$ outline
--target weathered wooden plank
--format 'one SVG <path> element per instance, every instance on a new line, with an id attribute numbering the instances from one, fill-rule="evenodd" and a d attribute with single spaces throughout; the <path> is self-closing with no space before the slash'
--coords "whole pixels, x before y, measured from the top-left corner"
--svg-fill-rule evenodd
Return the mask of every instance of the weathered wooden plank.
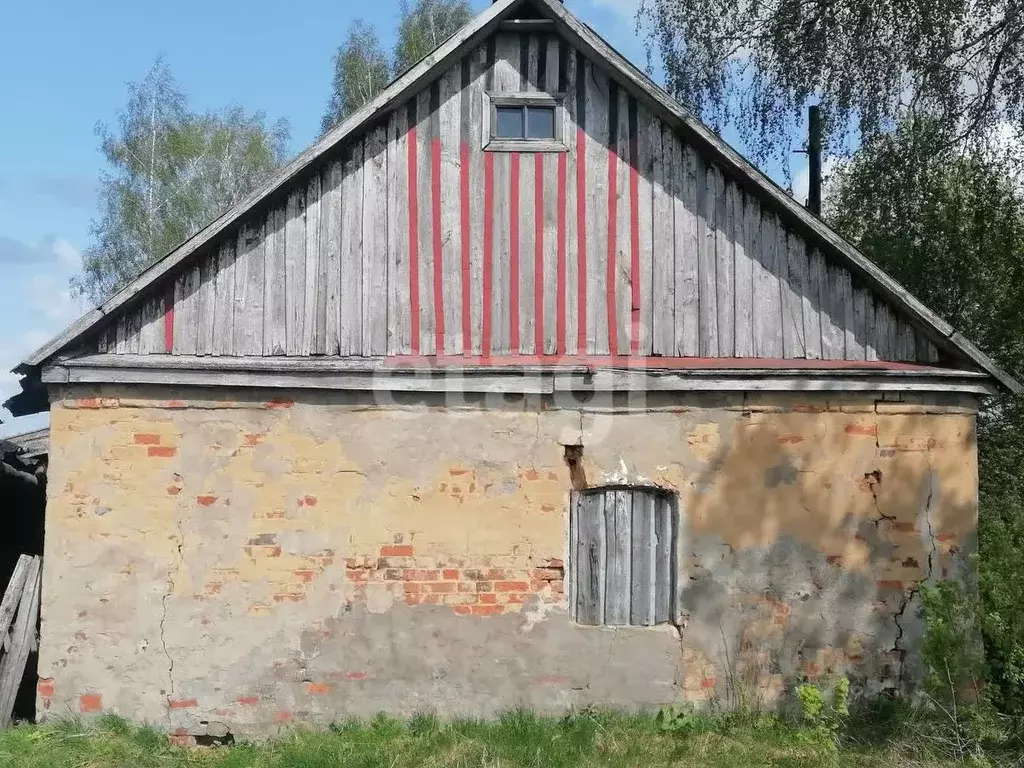
<path id="1" fill-rule="evenodd" d="M 866 307 L 870 297 L 869 293 L 861 286 L 855 286 L 853 290 L 851 302 L 847 308 L 845 335 L 845 359 L 850 360 L 861 361 L 866 359 L 865 341 L 866 337 Z"/>
<path id="2" fill-rule="evenodd" d="M 365 148 L 362 195 L 363 205 L 361 220 L 362 231 L 361 354 L 365 356 L 384 355 L 387 350 L 387 302 L 383 299 L 387 294 L 387 260 L 386 223 L 388 214 L 387 203 L 387 144 L 386 125 L 382 123 L 367 134 L 364 144 Z M 451 189 L 454 193 L 458 189 L 456 168 L 456 182 Z M 457 135 L 457 121 L 454 126 Z"/>
<path id="3" fill-rule="evenodd" d="M 518 92 L 522 85 L 522 77 L 520 71 L 521 63 L 521 38 L 519 34 L 499 33 L 495 38 L 495 58 L 493 68 L 493 91 L 498 92 Z"/>
<path id="4" fill-rule="evenodd" d="M 347 148 L 343 164 L 343 177 L 341 183 L 340 293 L 339 354 L 344 355 L 358 355 L 362 354 L 363 258 L 363 178 L 364 141 L 359 141 Z"/>
<path id="5" fill-rule="evenodd" d="M 781 291 L 779 277 L 779 219 L 772 213 L 762 210 L 759 235 L 756 241 L 754 272 L 754 314 L 756 319 L 754 329 L 755 356 L 762 358 L 783 358 Z M 780 258 L 787 258 L 784 251 Z"/>
<path id="6" fill-rule="evenodd" d="M 665 623 L 673 616 L 674 589 L 674 554 L 675 510 L 671 497 L 665 496 L 657 500 L 655 506 L 655 528 L 656 534 L 655 557 L 655 603 L 654 618 L 656 623 Z"/>
<path id="7" fill-rule="evenodd" d="M 434 248 L 432 210 L 432 127 L 436 120 L 431 112 L 439 106 L 432 100 L 432 94 L 436 93 L 432 84 L 417 96 L 417 187 L 416 194 L 418 198 L 418 251 L 419 325 L 420 333 L 419 344 L 420 354 L 435 355 L 436 340 L 435 335 L 435 312 L 433 272 L 434 258 Z"/>
<path id="8" fill-rule="evenodd" d="M 302 185 L 289 193 L 286 206 L 285 239 L 285 353 L 293 356 L 302 354 L 305 310 L 306 210 L 306 186 Z"/>
<path id="9" fill-rule="evenodd" d="M 630 615 L 631 579 L 631 551 L 630 542 L 632 526 L 632 493 L 627 490 L 616 490 L 605 493 L 605 523 L 607 552 L 605 598 L 605 624 L 615 626 L 629 625 Z"/>
<path id="10" fill-rule="evenodd" d="M 535 92 L 542 89 L 539 74 L 539 55 L 540 41 L 537 34 L 522 34 L 520 38 L 521 44 L 521 59 L 525 56 L 525 67 L 521 65 L 522 87 L 523 92 Z"/>
<path id="11" fill-rule="evenodd" d="M 638 145 L 637 149 L 638 169 L 637 183 L 639 240 L 639 291 L 634 290 L 633 319 L 632 323 L 639 333 L 639 340 L 635 344 L 636 352 L 643 356 L 650 356 L 653 350 L 654 312 L 652 301 L 654 288 L 655 223 L 654 219 L 656 163 L 660 166 L 662 162 L 662 124 L 646 109 L 641 106 L 637 109 L 638 121 Z M 671 230 L 665 229 L 663 242 L 671 242 Z M 671 311 L 666 312 L 668 323 L 672 322 Z M 640 304 L 634 303 L 638 295 Z M 656 173 L 661 174 L 660 167 Z"/>
<path id="12" fill-rule="evenodd" d="M 518 255 L 518 269 L 519 273 L 518 290 L 518 332 L 519 344 L 518 351 L 523 354 L 532 355 L 536 353 L 535 340 L 535 330 L 536 310 L 535 304 L 536 268 L 536 250 L 538 245 L 543 246 L 543 240 L 538 244 L 536 237 L 536 199 L 537 187 L 536 183 L 537 169 L 534 155 L 525 153 L 519 156 L 518 233 L 519 250 Z"/>
<path id="13" fill-rule="evenodd" d="M 638 490 L 632 492 L 631 575 L 630 623 L 634 625 L 651 625 L 654 621 L 654 607 L 656 575 L 655 559 L 656 551 L 656 540 L 654 499 L 650 493 Z"/>
<path id="14" fill-rule="evenodd" d="M 287 238 L 286 233 L 287 214 L 285 204 L 272 209 L 268 214 L 265 250 L 266 267 L 264 297 L 264 355 L 285 355 L 287 348 L 287 284 L 288 286 L 286 255 Z"/>
<path id="15" fill-rule="evenodd" d="M 610 129 L 615 131 L 616 217 L 616 237 L 614 250 L 610 250 L 609 257 L 614 259 L 613 267 L 615 336 L 616 348 L 610 348 L 610 354 L 629 354 L 630 350 L 632 241 L 631 218 L 631 165 L 634 159 L 631 155 L 632 129 L 635 129 L 635 103 L 624 89 L 615 87 L 614 94 L 609 89 L 610 121 L 612 99 L 616 100 L 617 128 L 610 123 Z"/>
<path id="16" fill-rule="evenodd" d="M 448 354 L 463 354 L 462 291 L 462 244 L 460 183 L 461 179 L 460 129 L 461 85 L 461 67 L 452 67 L 440 80 L 440 100 L 439 115 L 441 163 L 440 192 L 442 255 L 442 284 L 444 327 L 444 352 Z"/>
<path id="17" fill-rule="evenodd" d="M 852 308 L 853 300 L 852 275 L 846 268 L 838 268 L 835 274 L 836 281 L 831 282 L 833 307 L 832 314 L 839 326 L 836 342 L 839 355 L 838 359 L 846 359 L 846 340 L 847 314 L 848 308 Z M 852 314 L 849 319 L 852 323 Z"/>
<path id="18" fill-rule="evenodd" d="M 605 516 L 604 493 L 580 494 L 580 503 L 578 509 L 578 530 L 575 555 L 577 592 L 576 619 L 578 623 L 586 625 L 601 625 L 604 621 L 606 553 L 605 544 Z"/>
<path id="19" fill-rule="evenodd" d="M 215 277 L 215 299 L 211 355 L 231 355 L 233 350 L 233 333 L 236 244 L 233 240 L 222 242 L 219 251 L 219 262 Z"/>
<path id="20" fill-rule="evenodd" d="M 115 334 L 114 339 L 114 354 L 125 354 L 125 343 L 127 332 L 127 314 L 121 314 L 114 323 Z"/>
<path id="21" fill-rule="evenodd" d="M 342 189 L 344 174 L 343 166 L 341 160 L 333 160 L 325 167 L 322 194 L 323 199 L 321 216 L 323 228 L 321 241 L 325 248 L 326 275 L 325 314 L 325 343 L 323 351 L 325 355 L 338 355 L 340 350 L 341 328 L 341 295 L 342 199 Z"/>
<path id="22" fill-rule="evenodd" d="M 10 647 L 0 663 L 0 731 L 10 725 L 13 708 L 24 673 L 28 657 L 35 643 L 38 619 L 40 592 L 40 558 L 34 556 L 30 565 L 18 609 L 18 613 L 10 640 Z"/>
<path id="23" fill-rule="evenodd" d="M 898 360 L 902 362 L 915 362 L 917 358 L 917 345 L 913 326 L 902 317 L 898 318 Z"/>
<path id="24" fill-rule="evenodd" d="M 555 155 L 541 155 L 543 210 L 543 236 L 539 244 L 542 249 L 540 263 L 541 269 L 540 276 L 542 289 L 539 296 L 542 302 L 541 316 L 543 320 L 543 326 L 539 335 L 544 347 L 537 350 L 538 354 L 552 355 L 557 352 L 558 336 L 557 332 L 558 320 L 557 316 L 559 279 L 558 268 L 558 200 L 560 187 L 558 183 L 558 163 L 562 161 Z M 549 54 L 546 58 L 549 67 L 551 62 Z M 554 53 L 557 58 L 557 45 Z"/>
<path id="25" fill-rule="evenodd" d="M 388 342 L 387 347 L 389 355 L 406 355 L 411 353 L 411 328 L 409 280 L 408 129 L 408 109 L 404 106 L 393 111 L 389 119 L 388 136 L 387 180 L 388 186 Z"/>
<path id="26" fill-rule="evenodd" d="M 878 352 L 875 345 L 877 340 L 877 334 L 875 312 L 875 303 L 873 293 L 868 289 L 865 304 L 865 329 L 864 333 L 865 345 L 865 359 L 869 361 L 874 361 L 878 360 Z"/>
<path id="27" fill-rule="evenodd" d="M 874 343 L 878 360 L 896 360 L 894 343 L 896 332 L 896 319 L 891 309 L 883 299 L 876 297 L 874 303 L 875 334 Z"/>
<path id="28" fill-rule="evenodd" d="M 700 355 L 699 258 L 701 247 L 700 219 L 698 214 L 703 188 L 703 173 L 697 153 L 693 148 L 682 143 L 675 132 L 671 132 L 674 224 L 675 314 L 675 338 L 677 355 L 695 357 Z"/>
<path id="29" fill-rule="evenodd" d="M 468 113 L 468 121 L 464 128 L 470 162 L 469 179 L 470 232 L 463 235 L 469 239 L 470 269 L 470 352 L 476 356 L 482 353 L 483 306 L 482 301 L 483 266 L 483 224 L 486 202 L 483 197 L 484 175 L 484 159 L 482 134 L 484 86 L 487 69 L 487 57 L 486 46 L 481 46 L 469 57 L 470 69 L 470 83 L 463 93 L 463 110 Z"/>
<path id="30" fill-rule="evenodd" d="M 822 349 L 822 358 L 828 360 L 842 360 L 845 353 L 845 333 L 843 327 L 845 312 L 844 294 L 842 284 L 845 275 L 849 276 L 842 267 L 830 263 L 826 265 L 826 278 L 822 283 L 822 292 L 820 296 Z"/>
<path id="31" fill-rule="evenodd" d="M 780 234 L 780 255 L 785 247 L 787 263 L 785 273 L 785 278 L 781 284 L 783 306 L 783 336 L 784 356 L 789 359 L 806 359 L 805 325 L 803 315 L 803 298 L 806 294 L 809 282 L 809 263 L 804 240 L 792 233 Z"/>
<path id="32" fill-rule="evenodd" d="M 219 269 L 219 256 L 218 252 L 213 252 L 200 262 L 200 282 L 197 301 L 197 354 L 204 355 L 212 354 L 214 349 L 214 327 L 217 297 L 216 292 L 216 275 Z"/>
<path id="33" fill-rule="evenodd" d="M 609 208 L 608 169 L 613 150 L 608 150 L 609 132 L 609 81 L 602 71 L 594 68 L 589 60 L 584 59 L 583 73 L 577 68 L 577 81 L 583 76 L 586 129 L 584 133 L 585 150 L 587 221 L 587 295 L 586 299 L 587 337 L 586 350 L 588 354 L 608 354 L 607 274 L 608 270 L 608 212 Z"/>
<path id="34" fill-rule="evenodd" d="M 716 244 L 715 248 L 716 262 L 716 298 L 718 338 L 718 355 L 722 357 L 735 357 L 735 237 L 736 227 L 734 198 L 738 190 L 732 181 L 724 178 L 720 183 L 716 172 Z"/>
<path id="35" fill-rule="evenodd" d="M 175 281 L 175 317 L 173 333 L 173 354 L 192 355 L 197 354 L 198 326 L 198 289 L 200 281 L 200 270 L 198 266 L 193 266 L 178 276 Z"/>
<path id="36" fill-rule="evenodd" d="M 321 303 L 321 298 L 325 297 L 321 280 L 325 271 L 320 261 L 321 253 L 321 234 L 320 207 L 322 195 L 321 184 L 321 174 L 312 174 L 307 184 L 306 192 L 304 274 L 305 279 L 303 309 L 303 325 L 301 347 L 301 353 L 306 356 L 320 353 L 323 345 L 321 330 L 324 326 L 318 320 L 318 314 L 322 316 L 325 305 Z"/>
<path id="37" fill-rule="evenodd" d="M 675 336 L 675 321 L 676 300 L 675 267 L 674 200 L 676 185 L 673 175 L 674 152 L 669 135 L 670 129 L 656 121 L 660 127 L 658 136 L 652 139 L 653 174 L 652 179 L 652 222 L 651 245 L 652 274 L 651 297 L 646 313 L 651 319 L 651 354 L 658 356 L 672 356 L 676 355 Z"/>
<path id="38" fill-rule="evenodd" d="M 755 217 L 759 216 L 759 209 L 752 204 L 753 200 L 744 193 L 739 191 L 734 197 L 735 245 L 735 357 L 745 358 L 754 356 L 753 267 L 753 260 L 749 252 L 752 231 L 757 222 Z"/>
<path id="39" fill-rule="evenodd" d="M 164 330 L 164 301 L 162 296 L 155 296 L 145 302 L 141 310 L 141 325 L 139 335 L 139 354 L 162 354 L 166 352 Z M 231 311 L 230 305 L 227 311 Z"/>
<path id="40" fill-rule="evenodd" d="M 719 353 L 718 338 L 717 277 L 717 227 L 716 214 L 718 210 L 717 199 L 720 192 L 724 194 L 724 181 L 720 173 L 714 165 L 705 166 L 702 161 L 698 168 L 697 181 L 699 194 L 698 225 L 699 250 L 698 257 L 698 299 L 699 315 L 698 320 L 700 355 L 704 357 L 717 357 Z"/>
<path id="41" fill-rule="evenodd" d="M 822 286 L 827 279 L 825 262 L 821 252 L 815 248 L 807 247 L 808 267 L 807 283 L 802 297 L 804 330 L 804 338 L 806 349 L 806 355 L 808 359 L 820 359 L 822 355 L 822 342 L 820 298 L 822 294 Z"/>
<path id="42" fill-rule="evenodd" d="M 0 606 L 0 644 L 7 637 L 9 629 L 14 617 L 16 609 L 20 602 L 24 587 L 29 576 L 33 560 L 32 556 L 25 554 L 20 554 L 8 581 Z"/>
<path id="43" fill-rule="evenodd" d="M 243 224 L 239 231 L 236 249 L 233 333 L 231 354 L 241 356 L 262 355 L 263 349 L 264 253 L 263 224 L 261 219 L 255 227 L 249 223 Z"/>
<path id="44" fill-rule="evenodd" d="M 578 115 L 578 101 L 577 72 L 577 53 L 563 41 L 559 40 L 559 89 L 567 94 L 564 104 L 566 115 L 563 127 L 569 151 L 561 155 L 565 162 L 564 208 L 565 293 L 564 312 L 565 352 L 570 355 L 577 354 L 580 344 L 579 331 L 580 281 L 579 212 L 577 208 L 577 185 L 580 160 L 585 161 L 585 148 L 584 127 L 579 121 L 584 118 Z M 583 274 L 584 288 L 587 276 Z M 584 333 L 583 346 L 587 342 Z"/>

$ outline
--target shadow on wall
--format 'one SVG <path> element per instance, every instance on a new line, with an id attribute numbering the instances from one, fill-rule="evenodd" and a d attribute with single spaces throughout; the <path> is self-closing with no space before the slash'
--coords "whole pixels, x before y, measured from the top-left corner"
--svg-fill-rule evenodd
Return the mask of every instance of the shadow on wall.
<path id="1" fill-rule="evenodd" d="M 974 421 L 968 416 L 874 411 L 881 403 L 849 418 L 841 434 L 833 434 L 837 419 L 826 420 L 811 413 L 745 413 L 700 474 L 682 513 L 684 529 L 680 550 L 680 602 L 686 697 L 691 700 L 716 701 L 728 707 L 773 705 L 806 681 L 828 684 L 846 674 L 856 695 L 913 695 L 923 674 L 917 652 L 924 625 L 919 616 L 921 584 L 944 578 L 969 579 L 968 555 L 975 547 L 977 504 L 974 464 L 964 459 L 974 455 Z"/>

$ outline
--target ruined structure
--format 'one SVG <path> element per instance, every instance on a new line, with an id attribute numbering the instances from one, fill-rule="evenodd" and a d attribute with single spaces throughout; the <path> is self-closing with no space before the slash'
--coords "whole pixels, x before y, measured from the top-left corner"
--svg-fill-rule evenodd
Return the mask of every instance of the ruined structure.
<path id="1" fill-rule="evenodd" d="M 573 706 L 651 707 L 679 701 L 777 704 L 797 681 L 849 676 L 857 691 L 912 690 L 918 680 L 916 591 L 927 579 L 966 578 L 977 513 L 975 415 L 979 396 L 1019 384 L 666 96 L 556 0 L 500 0 L 281 172 L 262 192 L 225 214 L 22 363 L 25 392 L 10 402 L 15 411 L 52 410 L 38 712 L 111 711 L 164 726 L 183 740 L 226 731 L 259 737 L 290 723 L 320 723 L 378 712 L 486 716 L 519 704 L 554 714 Z"/>

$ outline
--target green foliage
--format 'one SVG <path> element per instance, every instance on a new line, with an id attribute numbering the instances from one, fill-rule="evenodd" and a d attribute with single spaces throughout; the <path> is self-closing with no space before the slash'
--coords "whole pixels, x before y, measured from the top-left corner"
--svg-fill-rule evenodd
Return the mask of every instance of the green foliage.
<path id="1" fill-rule="evenodd" d="M 99 200 L 100 216 L 92 225 L 92 243 L 84 253 L 82 273 L 71 281 L 77 294 L 100 301 L 253 190 L 283 161 L 289 128 L 282 122 L 267 127 L 263 113 L 247 113 L 239 106 L 200 115 L 189 110 L 186 97 L 163 62 L 159 59 L 141 82 L 129 84 L 129 101 L 119 117 L 116 130 L 100 124 L 98 131 L 109 170 L 101 176 Z"/>
<path id="2" fill-rule="evenodd" d="M 808 735 L 827 744 L 837 745 L 849 714 L 848 702 L 849 696 L 849 680 L 844 677 L 838 679 L 833 686 L 831 702 L 818 686 L 808 683 L 798 685 L 796 689 L 797 698 L 800 703 L 802 721 L 809 730 Z"/>
<path id="3" fill-rule="evenodd" d="M 470 7 L 466 0 L 417 0 L 411 7 L 407 0 L 403 0 L 395 45 L 390 62 L 373 27 L 358 18 L 349 28 L 345 42 L 336 51 L 333 62 L 334 70 L 332 90 L 327 109 L 322 119 L 322 130 L 326 132 L 364 105 L 385 88 L 392 77 L 400 74 L 429 53 L 471 19 Z"/>
<path id="4" fill-rule="evenodd" d="M 831 179 L 825 215 L 836 228 L 925 303 L 973 341 L 1013 375 L 1024 374 L 1024 216 L 1024 195 L 1011 165 L 997 155 L 954 151 L 940 125 L 933 121 L 906 121 L 890 134 L 871 140 Z M 977 563 L 980 610 L 977 622 L 983 636 L 993 700 L 1005 713 L 1024 714 L 1024 603 L 1018 596 L 1024 577 L 1024 400 L 1009 395 L 987 398 L 979 415 L 979 556 Z"/>
<path id="5" fill-rule="evenodd" d="M 333 62 L 334 69 L 332 92 L 327 109 L 322 119 L 322 128 L 325 132 L 369 101 L 381 91 L 390 80 L 391 72 L 387 58 L 374 29 L 358 18 L 349 27 L 346 40 L 336 51 Z"/>
<path id="6" fill-rule="evenodd" d="M 984 677 L 984 657 L 978 633 L 977 604 L 959 583 L 946 580 L 932 586 L 924 585 L 920 588 L 921 606 L 920 613 L 925 622 L 925 629 L 920 648 L 920 655 L 926 671 L 925 687 L 930 696 L 952 706 L 958 699 L 971 701 L 979 699 L 978 684 Z"/>
<path id="7" fill-rule="evenodd" d="M 640 16 L 646 27 L 650 48 L 660 53 L 669 89 L 679 99 L 715 125 L 734 124 L 761 159 L 774 149 L 781 159 L 789 152 L 794 134 L 802 135 L 803 108 L 810 98 L 820 102 L 832 143 L 841 143 L 851 128 L 860 136 L 874 137 L 888 130 L 907 113 L 939 120 L 953 143 L 994 136 L 1006 124 L 1020 125 L 1024 119 L 1024 80 L 1018 75 L 1024 63 L 1024 17 L 1016 0 L 915 0 L 880 4 L 873 0 L 767 0 L 761 3 L 730 0 L 642 0 Z"/>

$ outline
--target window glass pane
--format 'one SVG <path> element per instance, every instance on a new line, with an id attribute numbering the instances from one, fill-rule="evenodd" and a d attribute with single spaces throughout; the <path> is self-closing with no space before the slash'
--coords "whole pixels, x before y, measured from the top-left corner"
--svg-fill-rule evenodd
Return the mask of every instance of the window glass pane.
<path id="1" fill-rule="evenodd" d="M 495 137 L 500 138 L 506 138 L 517 139 L 524 138 L 524 108 L 519 106 L 496 106 L 496 128 Z"/>
<path id="2" fill-rule="evenodd" d="M 555 139 L 555 107 L 544 107 L 532 106 L 527 109 L 527 130 L 526 134 L 527 138 L 536 139 Z"/>

